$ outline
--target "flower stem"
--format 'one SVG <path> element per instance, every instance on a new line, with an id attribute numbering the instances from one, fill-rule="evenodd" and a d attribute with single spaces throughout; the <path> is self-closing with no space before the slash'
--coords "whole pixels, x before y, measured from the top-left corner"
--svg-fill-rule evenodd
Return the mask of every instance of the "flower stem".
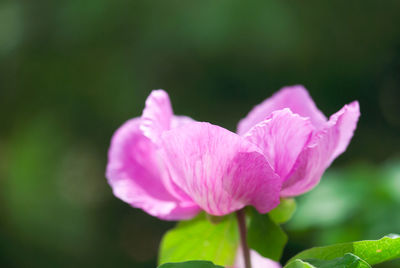
<path id="1" fill-rule="evenodd" d="M 236 211 L 236 213 L 238 224 L 240 236 L 242 253 L 244 258 L 245 268 L 251 268 L 250 252 L 247 243 L 247 233 L 245 217 L 245 213 L 244 208 L 243 209 Z"/>

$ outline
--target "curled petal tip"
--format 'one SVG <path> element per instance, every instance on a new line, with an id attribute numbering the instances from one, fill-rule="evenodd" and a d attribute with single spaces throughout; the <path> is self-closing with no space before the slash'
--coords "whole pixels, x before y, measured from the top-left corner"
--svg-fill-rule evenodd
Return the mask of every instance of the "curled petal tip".
<path id="1" fill-rule="evenodd" d="M 146 100 L 145 107 L 142 114 L 140 128 L 144 135 L 150 139 L 157 144 L 159 140 L 161 133 L 166 130 L 170 129 L 173 113 L 172 108 L 168 94 L 163 90 L 153 90 Z"/>
<path id="2" fill-rule="evenodd" d="M 359 113 L 360 113 L 360 106 L 358 101 L 356 100 L 352 102 L 348 105 L 350 106 L 356 111 Z"/>

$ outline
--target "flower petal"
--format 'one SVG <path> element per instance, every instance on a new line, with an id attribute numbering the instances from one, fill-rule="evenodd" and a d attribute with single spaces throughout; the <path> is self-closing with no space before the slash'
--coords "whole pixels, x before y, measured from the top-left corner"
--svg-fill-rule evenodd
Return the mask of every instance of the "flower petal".
<path id="1" fill-rule="evenodd" d="M 162 132 L 170 129 L 173 112 L 169 97 L 165 91 L 160 89 L 161 90 L 153 90 L 146 100 L 145 107 L 142 114 L 142 119 L 140 125 L 140 129 L 143 131 L 144 135 L 157 144 Z"/>
<path id="2" fill-rule="evenodd" d="M 316 128 L 319 128 L 325 124 L 327 119 L 321 111 L 319 111 L 306 89 L 300 85 L 285 87 L 263 102 L 252 109 L 246 117 L 239 122 L 237 134 L 243 135 L 258 123 L 266 119 L 273 111 L 285 108 L 290 108 L 292 112 L 298 114 L 303 117 L 308 117 Z"/>
<path id="3" fill-rule="evenodd" d="M 299 195 L 313 188 L 319 181 L 326 168 L 328 168 L 334 159 L 345 150 L 353 135 L 360 114 L 358 101 L 353 103 L 346 105 L 339 111 L 330 117 L 330 120 L 322 130 L 316 132 L 307 148 L 301 153 L 293 173 L 283 184 L 281 195 L 286 197 Z"/>
<path id="4" fill-rule="evenodd" d="M 146 137 L 144 136 L 139 128 L 141 122 L 140 118 L 135 118 L 127 122 L 117 130 L 112 139 L 108 157 L 108 162 L 106 176 L 116 196 L 134 207 L 140 208 L 152 215 L 162 219 L 173 220 L 189 219 L 197 214 L 200 209 L 190 198 L 185 198 L 181 195 L 177 197 L 171 189 L 171 182 L 163 164 L 156 150 L 156 146 Z"/>
<path id="5" fill-rule="evenodd" d="M 174 115 L 172 118 L 171 125 L 171 129 L 172 129 L 183 126 L 189 123 L 195 122 L 196 121 L 187 116 L 178 116 Z"/>
<path id="6" fill-rule="evenodd" d="M 299 155 L 307 144 L 310 138 L 314 128 L 309 119 L 305 118 L 293 113 L 287 107 L 285 109 L 273 112 L 268 119 L 261 122 L 256 125 L 251 129 L 247 133 L 244 137 L 249 141 L 257 146 L 263 151 L 264 155 L 277 173 L 283 181 L 292 169 Z"/>
<path id="7" fill-rule="evenodd" d="M 181 126 L 195 121 L 191 118 L 186 116 L 174 116 L 168 93 L 161 89 L 157 90 L 153 90 L 146 100 L 146 104 L 141 117 L 140 130 L 143 132 L 144 136 L 148 137 L 153 143 L 158 144 L 160 138 L 163 131 L 164 131 Z"/>
<path id="8" fill-rule="evenodd" d="M 252 267 L 253 268 L 279 268 L 283 267 L 279 263 L 267 258 L 263 257 L 253 250 L 250 250 L 250 256 Z M 245 268 L 244 257 L 243 259 L 243 254 L 240 247 L 239 247 L 236 258 L 235 265 L 233 268 Z"/>
<path id="9" fill-rule="evenodd" d="M 357 125 L 358 120 L 360 116 L 360 109 L 359 104 L 356 100 L 348 105 L 346 105 L 339 111 L 331 116 L 329 123 L 332 126 L 336 125 L 340 125 L 340 128 L 337 129 L 338 143 L 334 152 L 332 156 L 332 161 L 338 156 L 343 153 L 346 149 L 352 138 Z"/>
<path id="10" fill-rule="evenodd" d="M 165 161 L 175 183 L 184 191 L 203 209 L 211 215 L 225 215 L 248 205 L 253 205 L 261 213 L 266 213 L 279 204 L 280 178 L 275 174 L 267 161 L 258 148 L 243 138 L 225 129 L 206 123 L 195 122 L 163 133 L 162 140 L 162 148 Z"/>

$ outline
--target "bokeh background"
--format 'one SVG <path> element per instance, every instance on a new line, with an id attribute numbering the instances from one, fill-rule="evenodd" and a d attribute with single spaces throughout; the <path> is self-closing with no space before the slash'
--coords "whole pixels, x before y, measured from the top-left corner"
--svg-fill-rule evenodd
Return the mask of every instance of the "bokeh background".
<path id="1" fill-rule="evenodd" d="M 291 237 L 283 259 L 309 246 L 364 239 L 377 239 L 388 233 L 400 233 L 400 1 L 357 0 L 353 1 L 249 1 L 229 0 L 207 1 L 58 0 L 1 0 L 0 5 L 0 267 L 155 267 L 158 244 L 164 232 L 173 226 L 174 222 L 163 222 L 127 205 L 114 197 L 104 177 L 107 151 L 111 135 L 125 120 L 140 115 L 146 97 L 152 89 L 163 88 L 169 92 L 176 113 L 188 115 L 198 120 L 211 122 L 235 131 L 237 122 L 255 105 L 283 86 L 297 84 L 305 85 L 321 110 L 328 116 L 355 99 L 360 101 L 362 114 L 356 134 L 347 152 L 334 162 L 318 188 L 298 200 L 298 209 L 292 221 L 284 227 Z M 379 267 L 400 267 L 397 261 Z"/>

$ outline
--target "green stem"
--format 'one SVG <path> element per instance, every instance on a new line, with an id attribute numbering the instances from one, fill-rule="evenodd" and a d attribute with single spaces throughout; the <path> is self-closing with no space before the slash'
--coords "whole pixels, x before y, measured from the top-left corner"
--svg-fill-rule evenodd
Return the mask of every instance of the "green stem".
<path id="1" fill-rule="evenodd" d="M 251 268 L 250 252 L 249 248 L 247 244 L 247 233 L 245 217 L 245 213 L 244 208 L 242 209 L 237 211 L 236 213 L 238 224 L 240 236 L 242 253 L 244 258 L 245 268 Z"/>

